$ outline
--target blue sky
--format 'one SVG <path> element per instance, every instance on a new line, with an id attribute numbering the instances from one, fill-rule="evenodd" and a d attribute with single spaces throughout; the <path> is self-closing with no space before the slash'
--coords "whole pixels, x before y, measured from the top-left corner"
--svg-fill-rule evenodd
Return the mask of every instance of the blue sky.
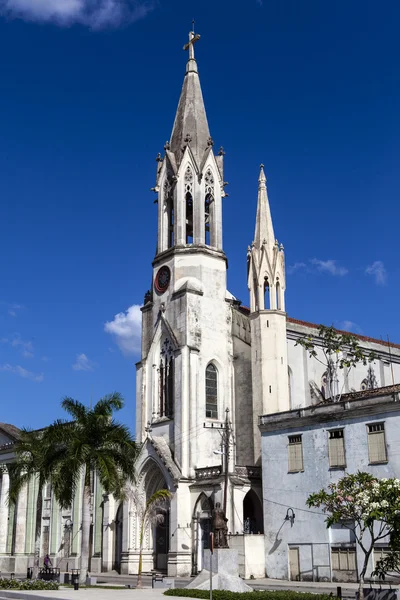
<path id="1" fill-rule="evenodd" d="M 246 248 L 253 239 L 259 164 L 264 162 L 276 236 L 285 246 L 287 265 L 287 310 L 293 318 L 350 327 L 356 332 L 400 342 L 398 311 L 400 272 L 398 257 L 400 124 L 399 2 L 295 0 L 157 0 L 145 2 L 126 0 L 0 0 L 0 305 L 0 421 L 39 428 L 61 415 L 60 401 L 65 394 L 86 402 L 118 389 L 127 401 L 120 418 L 133 427 L 135 408 L 135 366 L 138 356 L 140 315 L 138 308 L 151 281 L 151 265 L 156 243 L 156 208 L 150 188 L 154 185 L 155 158 L 170 135 L 187 60 L 183 48 L 193 15 L 201 38 L 196 51 L 211 133 L 217 146 L 224 145 L 228 197 L 224 202 L 224 247 L 229 259 L 228 283 L 230 290 L 247 305 Z"/>

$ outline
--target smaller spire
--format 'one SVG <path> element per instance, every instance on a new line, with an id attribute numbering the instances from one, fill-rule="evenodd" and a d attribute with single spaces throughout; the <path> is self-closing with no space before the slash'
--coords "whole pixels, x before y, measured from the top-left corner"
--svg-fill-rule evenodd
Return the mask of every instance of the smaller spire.
<path id="1" fill-rule="evenodd" d="M 264 165 L 262 164 L 261 163 L 260 167 L 259 184 L 259 189 L 264 188 L 266 188 L 266 177 L 264 171 Z"/>
<path id="2" fill-rule="evenodd" d="M 272 249 L 275 242 L 275 238 L 272 221 L 266 185 L 266 178 L 263 163 L 260 166 L 260 173 L 258 183 L 258 198 L 256 222 L 254 242 L 255 247 L 260 248 L 264 243 Z"/>

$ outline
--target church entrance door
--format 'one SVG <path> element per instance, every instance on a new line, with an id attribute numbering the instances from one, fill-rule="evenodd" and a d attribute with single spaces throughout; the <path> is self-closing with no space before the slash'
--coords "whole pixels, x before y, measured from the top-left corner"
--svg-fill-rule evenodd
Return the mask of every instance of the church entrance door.
<path id="1" fill-rule="evenodd" d="M 164 514 L 164 522 L 157 525 L 155 529 L 155 550 L 156 554 L 155 561 L 155 566 L 157 571 L 167 571 L 167 563 L 169 547 L 169 511 Z"/>
<path id="2" fill-rule="evenodd" d="M 199 542 L 198 546 L 197 569 L 199 573 L 203 569 L 204 561 L 204 551 L 209 549 L 209 540 L 211 529 L 211 518 L 201 518 L 198 523 L 199 529 L 198 536 Z"/>

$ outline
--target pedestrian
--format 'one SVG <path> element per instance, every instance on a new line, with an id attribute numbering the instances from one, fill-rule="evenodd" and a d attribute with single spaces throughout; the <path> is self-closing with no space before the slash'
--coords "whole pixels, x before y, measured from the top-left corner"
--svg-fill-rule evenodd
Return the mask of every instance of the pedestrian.
<path id="1" fill-rule="evenodd" d="M 49 570 L 52 565 L 51 558 L 50 560 L 49 554 L 46 554 L 45 558 L 44 559 L 44 566 L 46 570 Z"/>

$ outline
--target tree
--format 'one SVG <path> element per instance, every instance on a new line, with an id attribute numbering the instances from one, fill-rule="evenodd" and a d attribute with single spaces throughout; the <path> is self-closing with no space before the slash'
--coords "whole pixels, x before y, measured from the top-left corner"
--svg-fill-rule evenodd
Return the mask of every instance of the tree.
<path id="1" fill-rule="evenodd" d="M 357 543 L 364 554 L 364 561 L 359 577 L 359 599 L 363 600 L 363 586 L 369 559 L 376 542 L 388 537 L 393 541 L 398 535 L 400 522 L 400 479 L 378 479 L 367 472 L 357 472 L 356 474 L 346 475 L 336 483 L 331 483 L 328 487 L 328 491 L 323 489 L 309 496 L 306 503 L 310 507 L 323 507 L 323 511 L 327 514 L 326 522 L 328 528 L 335 524 L 339 524 L 353 531 Z"/>
<path id="2" fill-rule="evenodd" d="M 165 489 L 162 489 L 155 492 L 148 500 L 145 505 L 141 500 L 136 489 L 133 494 L 133 500 L 135 504 L 139 521 L 140 532 L 139 535 L 139 557 L 138 574 L 137 587 L 142 588 L 142 563 L 144 536 L 145 531 L 148 524 L 155 526 L 164 522 L 167 506 L 172 496 L 171 492 Z"/>
<path id="3" fill-rule="evenodd" d="M 133 439 L 127 427 L 113 420 L 113 412 L 122 409 L 123 399 L 119 393 L 114 393 L 99 400 L 94 407 L 89 409 L 81 403 L 70 398 L 65 398 L 61 405 L 74 421 L 57 421 L 49 429 L 49 437 L 58 448 L 63 450 L 63 454 L 57 465 L 52 477 L 54 495 L 63 508 L 70 507 L 74 497 L 78 490 L 79 483 L 83 480 L 81 553 L 80 564 L 80 583 L 84 583 L 88 572 L 89 558 L 91 496 L 91 481 L 96 474 L 105 493 L 113 494 L 115 498 L 123 500 L 127 483 L 134 481 L 135 462 L 140 449 Z"/>
<path id="4" fill-rule="evenodd" d="M 306 349 L 310 357 L 314 358 L 325 367 L 327 382 L 327 397 L 332 398 L 334 402 L 339 402 L 342 395 L 344 383 L 339 391 L 339 383 L 338 374 L 340 370 L 347 368 L 349 373 L 351 369 L 360 363 L 365 366 L 377 358 L 373 352 L 366 353 L 360 346 L 357 337 L 350 333 L 343 333 L 338 331 L 332 326 L 328 327 L 320 324 L 317 336 L 306 336 L 298 339 L 295 345 L 301 345 Z M 321 358 L 317 348 L 321 347 L 323 358 Z"/>
<path id="5" fill-rule="evenodd" d="M 32 480 L 36 480 L 38 490 L 36 504 L 35 539 L 34 554 L 33 577 L 37 577 L 39 570 L 41 539 L 43 498 L 43 489 L 46 483 L 50 480 L 52 469 L 59 456 L 56 447 L 48 443 L 46 436 L 46 430 L 33 431 L 26 429 L 22 429 L 20 436 L 15 445 L 16 461 L 7 465 L 10 478 L 10 485 L 8 498 L 11 505 L 16 505 L 21 490 Z"/>

